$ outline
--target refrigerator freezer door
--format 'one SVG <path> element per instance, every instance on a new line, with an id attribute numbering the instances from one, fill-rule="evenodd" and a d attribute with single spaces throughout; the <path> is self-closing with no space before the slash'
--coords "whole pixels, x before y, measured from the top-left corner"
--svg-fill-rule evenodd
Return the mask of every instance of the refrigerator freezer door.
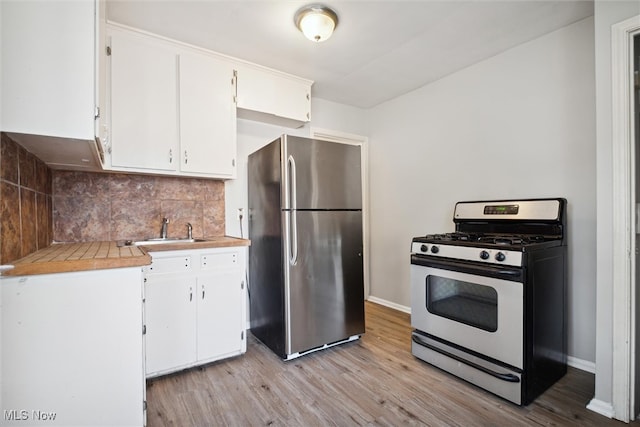
<path id="1" fill-rule="evenodd" d="M 284 257 L 286 284 L 285 292 L 290 296 L 286 299 L 287 345 L 287 354 L 293 354 L 345 339 L 351 336 L 365 333 L 362 240 L 362 211 L 298 211 L 284 213 L 283 221 L 289 221 L 291 227 L 297 228 L 297 233 L 290 233 L 297 236 L 297 256 L 294 263 L 288 255 Z M 284 246 L 290 248 L 291 242 Z"/>
<path id="2" fill-rule="evenodd" d="M 283 169 L 286 185 L 282 185 L 284 209 L 362 209 L 361 155 L 359 146 L 288 136 L 283 136 Z"/>

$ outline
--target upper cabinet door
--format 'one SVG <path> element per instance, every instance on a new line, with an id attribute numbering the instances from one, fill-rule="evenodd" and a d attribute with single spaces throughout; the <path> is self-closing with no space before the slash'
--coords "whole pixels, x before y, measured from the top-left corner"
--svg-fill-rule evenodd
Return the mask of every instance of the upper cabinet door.
<path id="1" fill-rule="evenodd" d="M 111 141 L 112 147 L 111 162 L 112 166 L 171 171 L 175 171 L 179 165 L 177 92 L 178 78 L 177 72 L 178 58 L 176 51 L 166 44 L 147 36 L 113 30 L 110 32 L 111 68 Z"/>
<path id="2" fill-rule="evenodd" d="M 310 103 L 311 88 L 309 83 L 294 79 L 281 77 L 276 79 L 274 83 L 275 95 L 276 114 L 280 116 L 303 122 L 308 122 L 311 118 L 311 101 Z"/>
<path id="3" fill-rule="evenodd" d="M 240 66 L 238 70 L 237 107 L 246 110 L 264 113 L 276 114 L 274 102 L 276 95 L 275 81 L 271 77 L 269 73 L 254 67 Z"/>
<path id="4" fill-rule="evenodd" d="M 256 120 L 289 127 L 299 127 L 311 120 L 311 103 L 310 98 L 312 81 L 290 75 L 266 68 L 247 64 L 240 64 L 238 68 L 237 97 L 238 117 L 252 120 Z"/>
<path id="5" fill-rule="evenodd" d="M 236 137 L 236 109 L 234 101 L 235 87 L 233 63 L 210 56 L 193 52 L 182 52 L 179 58 L 180 151 L 181 159 L 180 170 L 184 172 L 219 175 L 223 177 L 235 177 Z"/>
<path id="6" fill-rule="evenodd" d="M 94 140 L 95 93 L 96 21 L 98 1 L 38 1 L 1 1 L 0 27 L 2 31 L 2 47 L 0 51 L 0 62 L 2 66 L 2 75 L 0 93 L 1 112 L 0 131 L 86 140 Z"/>

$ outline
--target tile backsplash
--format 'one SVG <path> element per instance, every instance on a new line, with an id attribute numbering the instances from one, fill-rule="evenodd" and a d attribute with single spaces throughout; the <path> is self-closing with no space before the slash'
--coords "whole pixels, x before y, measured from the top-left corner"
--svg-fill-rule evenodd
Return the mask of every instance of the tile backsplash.
<path id="1" fill-rule="evenodd" d="M 52 171 L 41 161 L 21 147 L 3 132 L 0 136 L 0 264 L 6 264 L 50 245 L 53 239 L 52 210 Z"/>
<path id="2" fill-rule="evenodd" d="M 62 171 L 53 171 L 53 206 L 54 240 L 60 242 L 75 242 L 105 240 L 140 239 L 159 236 L 162 218 L 169 218 L 168 238 L 183 238 L 187 236 L 187 222 L 193 225 L 193 238 L 204 238 L 222 236 L 225 232 L 224 182 L 213 180 L 142 175 L 108 174 Z"/>
<path id="3" fill-rule="evenodd" d="M 187 236 L 187 222 L 192 224 L 194 238 L 204 238 L 222 236 L 225 232 L 224 181 L 144 175 L 108 174 L 51 170 L 46 164 L 24 149 L 4 133 L 0 133 L 0 264 L 6 264 L 49 246 L 53 242 L 75 242 L 130 239 L 141 239 L 159 236 L 162 218 L 169 218 L 168 236 L 174 238 Z"/>

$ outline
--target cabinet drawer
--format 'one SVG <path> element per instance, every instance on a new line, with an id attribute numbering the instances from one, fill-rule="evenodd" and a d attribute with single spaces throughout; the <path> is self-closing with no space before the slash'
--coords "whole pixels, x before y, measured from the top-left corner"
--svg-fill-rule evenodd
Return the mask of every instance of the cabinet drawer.
<path id="1" fill-rule="evenodd" d="M 201 262 L 200 269 L 205 270 L 214 268 L 227 267 L 236 267 L 238 264 L 238 257 L 237 252 L 224 252 L 220 253 L 210 253 L 201 255 Z"/>
<path id="2" fill-rule="evenodd" d="M 145 273 L 167 273 L 188 271 L 191 270 L 191 256 L 183 256 L 181 257 L 153 258 L 152 264 L 145 268 Z"/>

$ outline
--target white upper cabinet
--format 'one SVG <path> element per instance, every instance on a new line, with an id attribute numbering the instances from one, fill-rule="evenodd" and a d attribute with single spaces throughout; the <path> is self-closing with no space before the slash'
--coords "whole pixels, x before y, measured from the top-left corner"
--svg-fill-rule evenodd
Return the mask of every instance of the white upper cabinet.
<path id="1" fill-rule="evenodd" d="M 312 81 L 251 64 L 238 64 L 237 99 L 238 117 L 291 127 L 299 127 L 311 120 L 311 89 Z"/>
<path id="2" fill-rule="evenodd" d="M 95 29 L 96 2 L 2 1 L 2 131 L 82 139 L 94 139 L 95 89 Z"/>
<path id="3" fill-rule="evenodd" d="M 95 141 L 98 124 L 96 120 L 101 95 L 98 54 L 99 39 L 104 25 L 104 0 L 87 1 L 2 1 L 0 19 L 2 46 L 0 53 L 2 68 L 0 91 L 0 130 L 11 133 L 16 140 L 53 167 L 64 166 L 83 168 L 88 167 L 100 168 Z"/>
<path id="4" fill-rule="evenodd" d="M 109 24 L 107 32 L 110 54 L 110 144 L 107 151 L 107 166 L 110 170 L 226 179 L 235 178 L 236 134 L 235 79 L 233 63 L 225 58 L 177 42 Z"/>
<path id="5" fill-rule="evenodd" d="M 177 52 L 168 45 L 150 37 L 128 32 L 114 30 L 110 31 L 111 89 L 111 167 L 150 169 L 164 171 L 176 171 L 178 163 L 178 112 L 177 95 L 178 57 Z"/>
<path id="6" fill-rule="evenodd" d="M 179 64 L 180 117 L 181 171 L 196 173 L 209 173 L 214 171 L 221 176 L 230 177 L 235 176 L 236 138 L 236 109 L 233 100 L 235 89 L 234 69 L 232 63 L 202 54 L 190 52 L 180 53 Z"/>

